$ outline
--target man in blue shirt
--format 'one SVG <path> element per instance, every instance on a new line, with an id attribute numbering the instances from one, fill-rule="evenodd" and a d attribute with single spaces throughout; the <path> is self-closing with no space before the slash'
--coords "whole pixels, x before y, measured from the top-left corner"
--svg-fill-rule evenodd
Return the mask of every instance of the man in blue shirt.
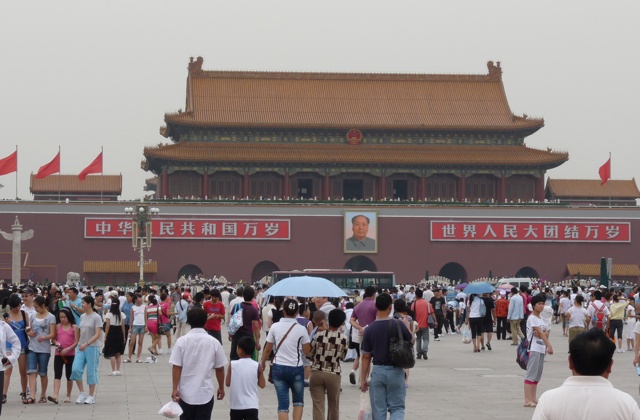
<path id="1" fill-rule="evenodd" d="M 80 318 L 84 311 L 82 308 L 82 301 L 78 294 L 78 289 L 74 287 L 70 287 L 68 294 L 69 299 L 65 302 L 65 306 L 70 308 L 76 322 L 76 325 L 80 325 Z"/>
<path id="2" fill-rule="evenodd" d="M 508 313 L 507 318 L 509 322 L 512 336 L 512 345 L 514 346 L 518 345 L 518 337 L 524 340 L 524 335 L 521 329 L 520 324 L 524 316 L 524 305 L 522 296 L 518 292 L 517 288 L 513 287 L 511 290 L 511 297 L 509 301 Z"/>
<path id="3" fill-rule="evenodd" d="M 392 299 L 389 294 L 383 293 L 376 297 L 375 304 L 377 311 L 376 320 L 368 325 L 364 332 L 361 344 L 362 362 L 360 389 L 363 393 L 369 391 L 372 409 L 373 420 L 386 419 L 387 410 L 390 414 L 390 420 L 404 420 L 406 392 L 404 369 L 393 365 L 389 356 L 389 348 L 390 338 L 398 333 L 396 323 L 400 326 L 403 339 L 409 342 L 412 338 L 411 334 L 401 321 L 388 319 L 392 308 Z M 370 384 L 366 381 L 371 370 L 371 380 Z"/>

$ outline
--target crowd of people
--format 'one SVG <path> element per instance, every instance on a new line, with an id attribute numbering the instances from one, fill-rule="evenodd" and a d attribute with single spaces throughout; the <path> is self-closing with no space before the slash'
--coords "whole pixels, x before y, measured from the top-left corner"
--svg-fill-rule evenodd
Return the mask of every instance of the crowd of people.
<path id="1" fill-rule="evenodd" d="M 0 329 L 4 374 L 0 376 L 4 404 L 15 366 L 19 377 L 22 403 L 71 403 L 74 383 L 78 390 L 76 404 L 94 404 L 100 356 L 110 360 L 112 376 L 121 376 L 121 363 L 154 363 L 163 350 L 163 340 L 173 369 L 172 397 L 183 409 L 183 419 L 210 418 L 215 399 L 223 399 L 228 388 L 231 419 L 258 419 L 259 402 L 258 388 L 264 388 L 267 381 L 274 384 L 279 419 L 302 419 L 305 388 L 309 388 L 314 419 L 339 419 L 342 372 L 349 371 L 348 382 L 370 396 L 372 419 L 404 419 L 406 391 L 411 370 L 395 366 L 389 352 L 389 342 L 395 335 L 396 322 L 403 340 L 414 343 L 415 358 L 428 360 L 430 336 L 437 342 L 445 334 L 469 333 L 474 353 L 492 350 L 492 335 L 515 346 L 526 338 L 530 344 L 530 356 L 524 383 L 524 406 L 538 407 L 537 385 L 542 376 L 545 355 L 554 353 L 549 334 L 552 323 L 562 324 L 563 335 L 572 343 L 584 332 L 601 330 L 619 352 L 635 350 L 634 364 L 640 365 L 635 300 L 637 289 L 628 294 L 620 290 L 589 289 L 557 290 L 529 290 L 525 287 L 479 295 L 458 293 L 453 300 L 444 287 L 378 289 L 370 285 L 354 296 L 345 298 L 270 296 L 266 286 L 190 290 L 189 286 L 145 287 L 132 290 L 81 288 L 51 285 L 47 288 L 3 288 L 2 310 L 5 321 Z M 54 392 L 48 393 L 48 367 L 53 347 Z M 223 339 L 229 340 L 231 349 L 228 355 L 223 350 Z M 626 349 L 622 349 L 623 327 L 627 326 Z M 144 351 L 147 334 L 151 339 Z M 61 383 L 64 369 L 66 386 Z M 227 324 L 224 338 L 222 324 Z"/>

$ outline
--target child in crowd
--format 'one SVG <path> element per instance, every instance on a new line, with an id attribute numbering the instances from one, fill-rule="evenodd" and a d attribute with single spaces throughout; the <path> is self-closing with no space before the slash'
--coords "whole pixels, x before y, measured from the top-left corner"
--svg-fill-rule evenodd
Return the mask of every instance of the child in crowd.
<path id="1" fill-rule="evenodd" d="M 237 347 L 237 352 L 240 359 L 231 361 L 228 367 L 225 385 L 230 388 L 230 420 L 258 420 L 258 409 L 259 405 L 258 386 L 263 389 L 266 385 L 263 371 L 259 363 L 255 361 L 251 358 L 255 350 L 256 344 L 254 339 L 247 336 L 239 339 Z"/>
<path id="2" fill-rule="evenodd" d="M 628 301 L 628 305 L 626 308 L 627 330 L 627 351 L 633 351 L 634 347 L 634 336 L 635 334 L 634 332 L 636 321 L 635 300 L 632 296 Z"/>

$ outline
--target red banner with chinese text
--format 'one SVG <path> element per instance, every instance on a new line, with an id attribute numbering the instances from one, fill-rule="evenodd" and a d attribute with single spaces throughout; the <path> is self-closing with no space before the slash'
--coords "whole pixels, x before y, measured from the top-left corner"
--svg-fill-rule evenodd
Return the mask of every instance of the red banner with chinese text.
<path id="1" fill-rule="evenodd" d="M 154 240 L 167 239 L 231 239 L 254 240 L 290 240 L 290 220 L 286 219 L 160 219 L 152 219 L 152 235 Z M 132 219 L 90 218 L 85 218 L 85 238 L 95 238 L 130 239 L 132 234 Z"/>
<path id="2" fill-rule="evenodd" d="M 431 221 L 431 240 L 435 241 L 520 242 L 605 242 L 622 243 L 631 241 L 630 223 L 610 222 L 536 222 L 472 221 Z"/>

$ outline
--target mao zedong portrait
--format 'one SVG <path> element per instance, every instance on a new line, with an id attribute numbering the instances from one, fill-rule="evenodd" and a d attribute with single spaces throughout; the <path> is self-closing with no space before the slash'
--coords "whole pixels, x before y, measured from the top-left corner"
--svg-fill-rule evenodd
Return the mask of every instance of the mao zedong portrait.
<path id="1" fill-rule="evenodd" d="M 362 214 L 354 216 L 351 220 L 352 224 L 352 236 L 345 241 L 345 251 L 376 251 L 376 241 L 368 236 L 370 219 Z"/>

